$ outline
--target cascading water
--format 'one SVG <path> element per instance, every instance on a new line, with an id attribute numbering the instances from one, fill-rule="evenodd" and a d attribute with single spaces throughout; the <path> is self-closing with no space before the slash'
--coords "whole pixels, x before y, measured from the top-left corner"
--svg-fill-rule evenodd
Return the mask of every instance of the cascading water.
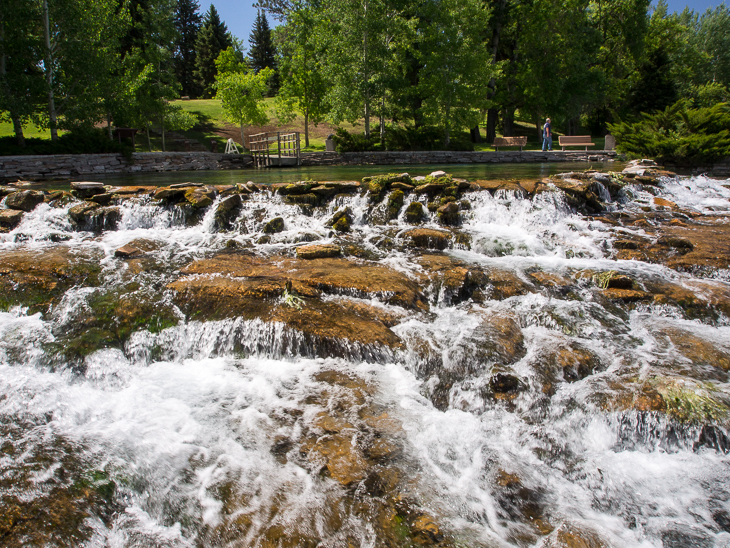
<path id="1" fill-rule="evenodd" d="M 663 214 L 662 203 L 672 204 L 672 230 L 700 217 L 726 224 L 730 203 L 728 183 L 696 177 L 662 179 L 658 186 L 591 184 L 601 202 L 611 201 L 603 216 L 575 214 L 569 193 L 552 188 L 529 197 L 514 189 L 463 192 L 460 224 L 444 254 L 410 246 L 405 211 L 414 200 L 424 204 L 423 229 L 443 230 L 427 194 L 407 194 L 401 210 L 389 219 L 387 196 L 373 206 L 368 195 L 338 195 L 322 207 L 302 207 L 268 192 L 250 193 L 227 231 L 215 229 L 220 196 L 193 224 L 180 210 L 143 197 L 122 200 L 117 229 L 99 232 L 75 229 L 66 212 L 80 202 L 38 206 L 0 238 L 1 263 L 28 262 L 21 306 L 0 298 L 0 537 L 13 545 L 157 546 L 640 546 L 645 547 L 730 546 L 730 469 L 728 432 L 730 341 L 728 266 L 697 270 L 616 254 L 639 251 L 625 241 L 657 242 L 658 216 L 619 226 L 620 215 Z M 321 271 L 297 277 L 294 249 L 311 242 L 340 245 L 360 266 L 371 265 L 369 286 L 355 276 L 337 286 Z M 251 297 L 238 316 L 197 309 L 198 283 L 211 283 L 220 309 L 264 289 L 244 285 L 281 269 L 301 296 Z M 296 323 L 297 307 L 313 307 L 316 292 L 323 311 L 346 309 L 353 327 L 340 339 Z M 335 233 L 326 221 L 345 207 L 353 219 L 349 233 Z M 368 340 L 357 321 L 375 315 L 379 331 Z M 141 253 L 133 260 L 115 256 L 115 251 L 131 242 Z M 267 222 L 283 217 L 284 230 L 265 235 Z M 55 264 L 51 283 L 40 273 L 45 260 Z M 228 261 L 214 272 L 205 269 L 210 260 Z M 675 233 L 668 249 L 685 249 Z"/>

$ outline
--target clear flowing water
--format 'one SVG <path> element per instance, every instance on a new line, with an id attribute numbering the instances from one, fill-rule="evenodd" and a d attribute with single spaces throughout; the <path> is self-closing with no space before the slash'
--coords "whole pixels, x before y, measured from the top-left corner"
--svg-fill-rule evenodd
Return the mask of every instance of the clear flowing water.
<path id="1" fill-rule="evenodd" d="M 186 182 L 201 182 L 207 184 L 235 184 L 251 180 L 256 183 L 269 184 L 310 179 L 320 181 L 360 180 L 364 177 L 390 172 L 397 173 L 407 172 L 413 176 L 420 175 L 427 175 L 436 170 L 442 170 L 455 176 L 470 179 L 519 179 L 531 177 L 542 178 L 562 171 L 595 169 L 621 171 L 624 163 L 611 161 L 607 162 L 529 163 L 521 164 L 451 164 L 445 165 L 425 164 L 417 165 L 407 164 L 387 166 L 381 165 L 335 166 L 305 166 L 276 169 L 252 169 L 208 172 L 204 171 L 176 172 L 165 172 L 142 174 L 118 174 L 104 176 L 90 175 L 80 176 L 78 180 L 98 180 L 107 184 L 120 185 L 156 185 L 161 186 Z"/>
<path id="2" fill-rule="evenodd" d="M 60 471 L 77 468 L 97 471 L 95 482 L 114 481 L 113 512 L 104 519 L 93 513 L 82 522 L 93 531 L 84 546 L 266 546 L 264 535 L 274 525 L 319 538 L 322 546 L 378 546 L 371 522 L 343 509 L 336 534 L 331 531 L 332 512 L 344 489 L 332 479 L 318 475 L 295 459 L 283 462 L 273 449 L 280 435 L 298 439 L 290 416 L 312 417 L 323 408 L 311 399 L 323 390 L 322 371 L 342 371 L 371 385 L 373 400 L 402 425 L 403 467 L 412 473 L 420 503 L 461 546 L 539 546 L 562 525 L 595 532 L 608 546 L 730 546 L 730 462 L 724 451 L 697 445 L 702 425 L 680 425 L 665 414 L 606 407 L 630 379 L 660 379 L 726 404 L 730 397 L 727 372 L 717 367 L 699 376 L 660 334 L 678 328 L 729 354 L 730 322 L 720 314 L 711 319 L 690 319 L 677 307 L 653 305 L 626 310 L 597 301 L 585 285 L 574 295 L 536 291 L 452 306 L 442 288 L 424 286 L 431 311 L 407 316 L 392 329 L 405 343 L 405 350 L 366 356 L 354 349 L 342 358 L 321 358 L 318 349 L 297 343 L 297 333 L 283 325 L 237 319 L 206 322 L 184 321 L 161 330 L 137 329 L 121 348 L 106 348 L 87 355 L 82 367 L 52 360 L 47 349 L 85 312 L 95 295 L 133 279 L 138 291 L 171 304 L 165 285 L 178 277 L 179 267 L 223 249 L 233 239 L 266 255 L 291 250 L 305 232 L 328 242 L 334 238 L 324 221 L 343 204 L 353 208 L 355 235 L 376 255 L 380 238 L 409 228 L 401 218 L 384 227 L 367 224 L 367 197 L 343 197 L 310 217 L 279 197 L 256 193 L 244 206 L 232 232 L 213 232 L 212 207 L 200 223 L 192 227 L 147 199 L 125 201 L 118 230 L 95 234 L 71 230 L 66 209 L 39 205 L 9 234 L 0 234 L 0 251 L 66 248 L 100 258 L 102 286 L 69 289 L 60 304 L 45 316 L 17 307 L 0 313 L 0 425 L 5 438 L 0 455 L 0 490 L 26 500 L 47 495 Z M 508 272 L 527 282 L 532 271 L 567 277 L 569 272 L 619 270 L 643 282 L 667 280 L 691 289 L 701 280 L 656 264 L 608 259 L 613 233 L 602 221 L 572 214 L 561 193 L 544 193 L 529 201 L 509 192 L 468 194 L 472 207 L 461 230 L 472 238 L 471 248 L 446 251 L 467 263 Z M 482 318 L 514 317 L 524 340 L 524 353 L 508 368 L 525 386 L 513 400 L 505 401 L 484 396 L 498 365 L 474 352 L 489 339 Z M 660 194 L 688 210 L 717 216 L 730 213 L 730 191 L 725 183 L 698 177 L 664 182 Z M 544 358 L 572 344 L 596 356 L 594 371 L 572 382 L 545 379 Z M 140 238 L 156 242 L 150 254 L 168 269 L 133 273 L 113 250 Z M 413 252 L 392 250 L 380 262 L 416 278 L 421 269 Z M 265 221 L 277 215 L 286 218 L 285 231 L 257 245 Z M 209 534 L 235 519 L 247 522 L 236 541 Z M 652 197 L 629 187 L 620 207 L 637 210 Z M 240 173 L 196 174 L 196 180 L 221 184 Z M 453 379 L 446 397 L 437 405 L 434 395 L 447 377 Z M 364 302 L 398 313 L 399 309 L 375 296 Z M 138 183 L 171 182 L 166 175 L 134 179 Z M 324 179 L 352 178 L 326 169 Z M 321 172 L 309 170 L 293 178 L 311 177 Z M 14 486 L 19 477 L 29 489 Z"/>

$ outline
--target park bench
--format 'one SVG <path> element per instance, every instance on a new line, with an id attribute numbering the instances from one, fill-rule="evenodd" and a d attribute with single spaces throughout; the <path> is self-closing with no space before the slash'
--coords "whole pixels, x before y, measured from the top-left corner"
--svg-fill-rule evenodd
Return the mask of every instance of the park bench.
<path id="1" fill-rule="evenodd" d="M 564 152 L 566 146 L 584 146 L 586 151 L 588 146 L 596 146 L 590 141 L 592 140 L 591 136 L 559 136 L 559 144 Z"/>
<path id="2" fill-rule="evenodd" d="M 493 148 L 498 151 L 498 147 L 520 146 L 520 152 L 527 142 L 527 136 L 522 136 L 518 137 L 496 137 L 493 144 Z"/>

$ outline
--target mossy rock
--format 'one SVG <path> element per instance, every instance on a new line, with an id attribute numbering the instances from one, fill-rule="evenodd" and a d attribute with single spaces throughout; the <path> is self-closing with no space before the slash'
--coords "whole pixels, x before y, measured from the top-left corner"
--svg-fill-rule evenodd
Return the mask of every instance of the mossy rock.
<path id="1" fill-rule="evenodd" d="M 185 193 L 185 200 L 195 209 L 203 209 L 208 207 L 212 204 L 215 197 L 215 191 L 203 187 L 196 187 L 188 189 Z"/>
<path id="2" fill-rule="evenodd" d="M 346 216 L 341 216 L 331 227 L 338 232 L 348 232 L 350 229 L 350 224 L 348 221 Z"/>
<path id="3" fill-rule="evenodd" d="M 326 227 L 327 226 L 333 227 L 340 219 L 344 217 L 350 226 L 353 222 L 353 217 L 351 208 L 349 207 L 344 207 L 337 210 L 329 220 L 325 222 Z"/>
<path id="4" fill-rule="evenodd" d="M 437 211 L 440 206 L 440 202 L 434 201 L 432 201 L 427 203 L 427 208 L 430 212 L 434 212 Z"/>
<path id="5" fill-rule="evenodd" d="M 173 307 L 164 303 L 161 295 L 152 295 L 131 285 L 106 292 L 97 292 L 87 298 L 87 305 L 81 313 L 70 322 L 61 326 L 54 342 L 49 345 L 49 349 L 54 354 L 63 356 L 65 360 L 78 363 L 86 356 L 100 349 L 107 348 L 122 348 L 133 332 L 143 329 L 155 333 L 178 324 L 179 320 Z"/>
<path id="6" fill-rule="evenodd" d="M 312 193 L 307 193 L 305 194 L 291 194 L 286 196 L 286 203 L 294 205 L 318 205 L 319 198 L 316 194 Z"/>
<path id="7" fill-rule="evenodd" d="M 233 221 L 235 220 L 242 206 L 242 200 L 240 195 L 236 194 L 223 198 L 216 209 L 214 217 L 214 225 L 217 230 L 229 230 L 232 226 Z"/>
<path id="8" fill-rule="evenodd" d="M 266 234 L 271 234 L 278 233 L 283 231 L 285 226 L 284 223 L 284 219 L 281 217 L 276 217 L 267 222 L 264 227 L 262 231 Z"/>
<path id="9" fill-rule="evenodd" d="M 405 217 L 407 222 L 412 224 L 416 224 L 421 222 L 425 216 L 426 212 L 422 204 L 414 201 L 410 203 L 406 210 Z"/>
<path id="10" fill-rule="evenodd" d="M 389 219 L 396 219 L 403 205 L 404 201 L 404 192 L 400 190 L 396 190 L 391 192 L 388 198 L 388 215 Z"/>

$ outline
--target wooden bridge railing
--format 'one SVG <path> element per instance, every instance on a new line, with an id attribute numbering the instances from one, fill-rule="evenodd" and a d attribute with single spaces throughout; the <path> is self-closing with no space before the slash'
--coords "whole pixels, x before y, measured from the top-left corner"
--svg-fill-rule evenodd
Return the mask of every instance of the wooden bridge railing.
<path id="1" fill-rule="evenodd" d="M 269 167 L 273 165 L 277 165 L 281 166 L 283 158 L 296 158 L 296 165 L 300 165 L 300 137 L 299 132 L 284 133 L 278 132 L 270 132 L 266 133 L 254 134 L 248 136 L 248 147 L 251 152 L 255 167 Z"/>

